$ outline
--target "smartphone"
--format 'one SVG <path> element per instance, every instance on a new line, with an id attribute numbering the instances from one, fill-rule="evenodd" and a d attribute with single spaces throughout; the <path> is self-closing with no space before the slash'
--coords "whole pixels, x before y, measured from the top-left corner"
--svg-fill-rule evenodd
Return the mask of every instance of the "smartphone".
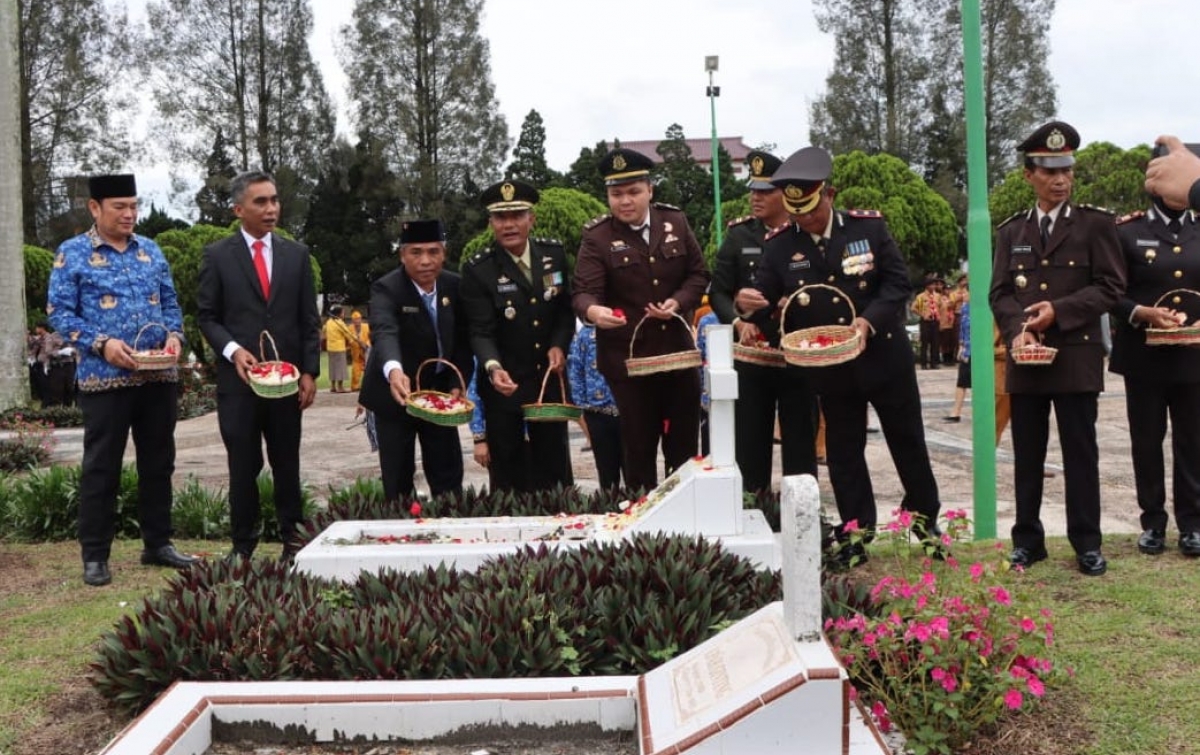
<path id="1" fill-rule="evenodd" d="M 1167 154 L 1167 150 L 1166 147 L 1160 144 L 1154 144 L 1152 151 L 1152 158 L 1156 158 Z M 1195 155 L 1200 156 L 1200 143 L 1187 143 L 1183 145 Z"/>

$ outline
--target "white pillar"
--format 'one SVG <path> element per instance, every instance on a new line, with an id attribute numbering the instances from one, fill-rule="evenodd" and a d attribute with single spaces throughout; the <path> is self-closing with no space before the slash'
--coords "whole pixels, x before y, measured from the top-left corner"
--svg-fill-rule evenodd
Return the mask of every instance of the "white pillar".
<path id="1" fill-rule="evenodd" d="M 709 407 L 709 421 L 710 463 L 717 468 L 735 465 L 734 438 L 734 405 L 738 395 L 737 373 L 734 369 L 732 356 L 733 328 L 729 325 L 712 325 L 707 328 L 706 335 L 707 367 L 705 374 L 710 402 Z"/>
<path id="2" fill-rule="evenodd" d="M 0 410 L 25 403 L 28 399 L 27 372 L 25 361 L 25 316 L 22 229 L 21 111 L 18 39 L 19 17 L 16 2 L 0 2 L 0 312 L 4 314 L 0 335 Z"/>
<path id="3" fill-rule="evenodd" d="M 781 489 L 782 573 L 785 622 L 793 638 L 799 641 L 814 641 L 820 638 L 822 628 L 822 607 L 820 578 L 821 556 L 820 494 L 816 478 L 811 475 L 794 475 L 783 477 Z"/>

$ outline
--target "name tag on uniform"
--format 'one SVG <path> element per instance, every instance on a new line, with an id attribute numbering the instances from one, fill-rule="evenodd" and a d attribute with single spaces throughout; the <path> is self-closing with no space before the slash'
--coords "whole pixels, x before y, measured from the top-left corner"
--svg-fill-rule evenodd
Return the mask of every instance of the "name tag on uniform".
<path id="1" fill-rule="evenodd" d="M 787 269 L 792 270 L 807 269 L 811 267 L 811 262 L 807 259 L 802 259 L 804 260 L 790 262 Z"/>
<path id="2" fill-rule="evenodd" d="M 1136 242 L 1137 247 L 1142 248 L 1157 248 L 1160 242 L 1156 239 L 1137 239 Z"/>
<path id="3" fill-rule="evenodd" d="M 755 247 L 749 247 L 745 248 L 742 248 L 741 252 L 743 256 L 758 256 L 762 254 L 761 248 Z"/>
<path id="4" fill-rule="evenodd" d="M 507 284 L 501 284 L 497 285 L 497 293 L 510 293 L 518 291 L 518 286 L 514 283 L 509 283 Z"/>
<path id="5" fill-rule="evenodd" d="M 1011 247 L 1011 251 L 1010 253 L 1014 255 L 1019 254 L 1031 254 L 1033 250 L 1031 245 L 1015 245 Z"/>
<path id="6" fill-rule="evenodd" d="M 406 306 L 401 306 L 401 312 L 405 314 L 413 314 L 419 312 L 420 308 L 413 306 Z"/>

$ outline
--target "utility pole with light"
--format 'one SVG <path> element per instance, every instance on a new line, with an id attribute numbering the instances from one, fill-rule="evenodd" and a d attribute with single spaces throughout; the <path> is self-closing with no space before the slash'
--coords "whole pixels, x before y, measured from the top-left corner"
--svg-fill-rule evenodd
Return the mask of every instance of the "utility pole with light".
<path id="1" fill-rule="evenodd" d="M 711 157 L 710 166 L 713 180 L 715 237 L 716 245 L 719 249 L 722 243 L 723 229 L 719 169 L 719 145 L 717 131 L 715 111 L 715 99 L 720 95 L 720 88 L 713 83 L 713 75 L 718 69 L 718 55 L 705 56 L 705 68 L 709 76 L 709 84 L 707 88 L 707 95 L 710 100 L 712 131 Z"/>

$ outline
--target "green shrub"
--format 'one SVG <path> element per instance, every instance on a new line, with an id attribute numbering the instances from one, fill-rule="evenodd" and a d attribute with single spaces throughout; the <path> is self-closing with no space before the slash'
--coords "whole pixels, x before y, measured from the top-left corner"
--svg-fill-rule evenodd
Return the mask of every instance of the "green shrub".
<path id="1" fill-rule="evenodd" d="M 25 406 L 12 408 L 0 413 L 0 429 L 13 429 L 14 425 L 20 421 L 40 422 L 55 428 L 82 427 L 82 411 L 76 406 L 59 406 L 45 407 Z"/>
<path id="2" fill-rule="evenodd" d="M 203 363 L 179 369 L 178 418 L 184 420 L 204 415 L 216 411 L 216 384 L 211 366 Z"/>
<path id="3" fill-rule="evenodd" d="M 5 517 L 8 536 L 16 540 L 33 542 L 70 540 L 75 538 L 79 503 L 79 468 L 75 466 L 53 466 L 34 470 L 22 476 L 9 478 L 6 487 L 7 512 Z"/>
<path id="4" fill-rule="evenodd" d="M 429 679 L 556 675 L 639 674 L 684 651 L 781 595 L 778 575 L 756 571 L 750 563 L 705 540 L 658 535 L 561 551 L 528 547 L 514 555 L 496 558 L 473 575 L 441 567 L 413 574 L 365 573 L 352 585 L 291 572 L 273 560 L 209 561 L 171 578 L 167 587 L 103 635 L 89 678 L 103 695 L 131 710 L 142 709 L 176 680 L 382 679 Z"/>
<path id="5" fill-rule="evenodd" d="M 211 540 L 227 538 L 230 534 L 230 513 L 228 500 L 223 489 L 213 491 L 206 488 L 194 477 L 190 476 L 184 486 L 174 491 L 173 501 L 172 522 L 176 535 L 183 538 Z"/>
<path id="6" fill-rule="evenodd" d="M 256 479 L 259 494 L 261 519 L 261 540 L 275 542 L 281 542 L 275 499 L 275 486 L 271 472 L 265 469 Z M 316 514 L 317 508 L 310 490 L 302 484 L 301 491 L 302 517 L 306 521 L 312 520 Z"/>
<path id="7" fill-rule="evenodd" d="M 0 439 L 0 472 L 15 472 L 40 467 L 48 463 L 51 457 L 55 442 L 51 427 L 43 423 L 27 419 L 17 414 L 9 426 L 9 438 Z"/>

